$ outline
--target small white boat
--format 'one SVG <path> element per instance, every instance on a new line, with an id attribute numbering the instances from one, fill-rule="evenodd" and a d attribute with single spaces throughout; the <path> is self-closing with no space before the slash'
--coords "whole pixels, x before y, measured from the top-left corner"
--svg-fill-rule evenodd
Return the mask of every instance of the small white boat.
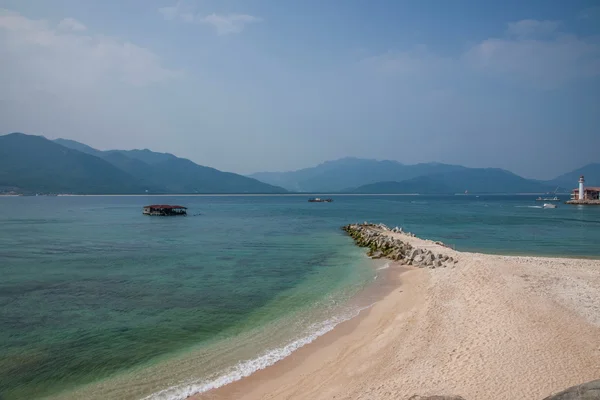
<path id="1" fill-rule="evenodd" d="M 557 205 L 549 203 L 544 203 L 543 206 L 544 209 L 549 208 L 557 208 Z"/>

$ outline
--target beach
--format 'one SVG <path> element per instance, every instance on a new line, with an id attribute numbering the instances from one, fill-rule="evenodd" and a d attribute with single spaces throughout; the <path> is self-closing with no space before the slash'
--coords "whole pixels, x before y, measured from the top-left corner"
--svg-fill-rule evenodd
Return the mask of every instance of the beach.
<path id="1" fill-rule="evenodd" d="M 600 261 L 588 259 L 490 255 L 457 251 L 433 242 L 402 233 L 383 231 L 383 235 L 408 243 L 412 246 L 453 258 L 457 262 L 444 268 L 419 268 L 392 263 L 386 273 L 387 285 L 381 285 L 382 297 L 373 306 L 275 364 L 239 381 L 192 397 L 196 400 L 213 399 L 406 399 L 414 395 L 459 395 L 467 399 L 540 399 L 573 385 L 600 378 Z"/>

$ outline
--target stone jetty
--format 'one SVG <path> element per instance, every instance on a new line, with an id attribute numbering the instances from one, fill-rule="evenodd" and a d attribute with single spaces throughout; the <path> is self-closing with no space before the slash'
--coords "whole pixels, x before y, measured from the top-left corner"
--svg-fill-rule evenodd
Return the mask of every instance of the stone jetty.
<path id="1" fill-rule="evenodd" d="M 569 200 L 565 202 L 565 204 L 576 205 L 600 205 L 600 200 Z"/>
<path id="2" fill-rule="evenodd" d="M 365 222 L 361 224 L 350 224 L 341 228 L 352 237 L 358 246 L 369 248 L 368 252 L 368 256 L 375 259 L 384 258 L 421 268 L 440 268 L 453 266 L 457 261 L 451 256 L 436 253 L 428 249 L 414 248 L 408 241 L 404 241 L 396 235 L 394 237 L 388 233 L 395 233 L 412 237 L 416 235 L 403 231 L 400 227 L 390 228 L 383 224 L 373 224 Z M 440 242 L 435 242 L 435 244 L 447 247 L 449 247 Z"/>

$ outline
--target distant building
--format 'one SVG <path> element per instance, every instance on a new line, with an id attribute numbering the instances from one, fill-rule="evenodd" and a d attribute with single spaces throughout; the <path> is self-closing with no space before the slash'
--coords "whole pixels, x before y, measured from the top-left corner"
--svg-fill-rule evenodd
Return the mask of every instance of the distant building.
<path id="1" fill-rule="evenodd" d="M 585 187 L 584 184 L 585 180 L 583 174 L 579 179 L 579 189 L 574 189 L 571 196 L 571 200 L 582 200 L 586 201 L 595 200 L 600 200 L 600 187 Z"/>

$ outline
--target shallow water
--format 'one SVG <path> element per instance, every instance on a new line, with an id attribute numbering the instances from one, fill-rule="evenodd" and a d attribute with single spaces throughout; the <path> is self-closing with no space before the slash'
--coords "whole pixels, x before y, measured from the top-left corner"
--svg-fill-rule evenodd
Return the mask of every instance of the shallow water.
<path id="1" fill-rule="evenodd" d="M 358 311 L 346 302 L 372 280 L 376 271 L 338 227 L 351 222 L 370 221 L 402 226 L 422 237 L 445 241 L 458 249 L 496 253 L 599 257 L 600 207 L 560 206 L 556 209 L 538 209 L 533 196 L 336 196 L 334 203 L 308 203 L 305 196 L 204 196 L 200 197 L 0 197 L 0 352 L 0 399 L 53 397 L 66 398 L 141 398 L 171 387 L 176 388 L 151 398 L 174 398 L 242 376 L 275 360 Z M 141 216 L 141 205 L 155 202 L 186 204 L 196 216 L 163 218 Z"/>

